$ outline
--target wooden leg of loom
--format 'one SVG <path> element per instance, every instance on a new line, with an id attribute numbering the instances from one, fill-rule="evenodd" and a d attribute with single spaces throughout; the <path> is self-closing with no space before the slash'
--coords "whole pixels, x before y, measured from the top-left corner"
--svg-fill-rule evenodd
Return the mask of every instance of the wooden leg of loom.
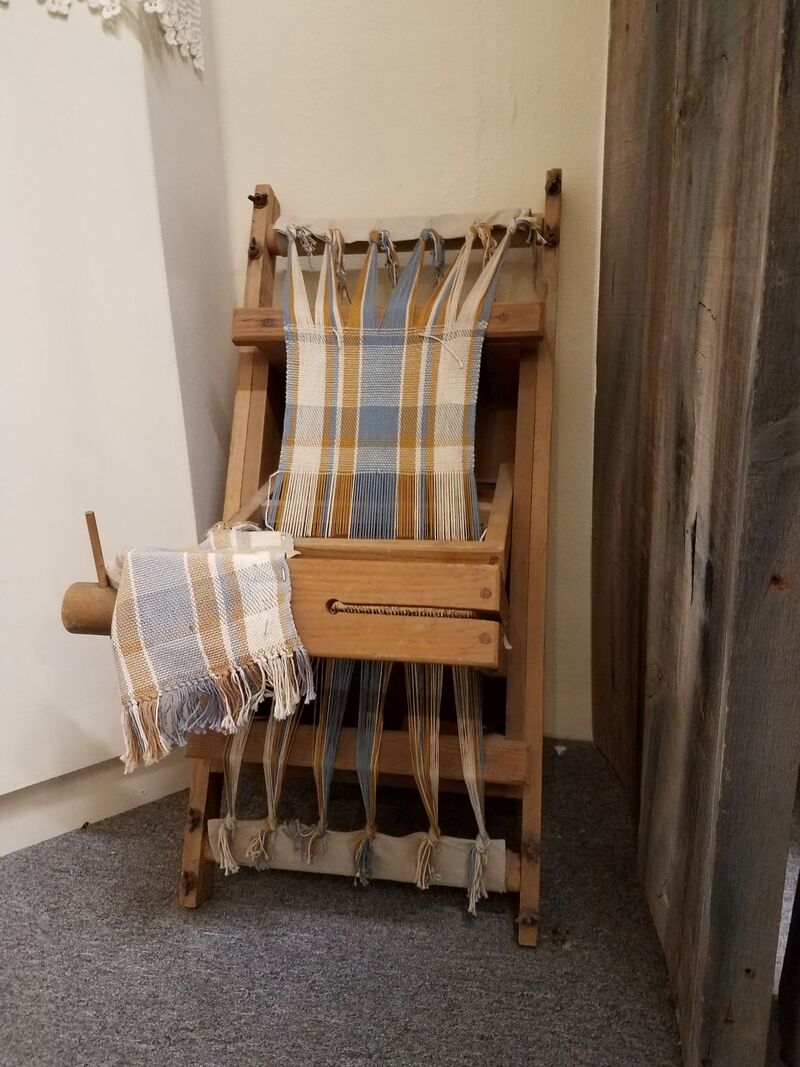
<path id="1" fill-rule="evenodd" d="M 212 893 L 214 862 L 206 857 L 205 843 L 209 818 L 218 818 L 220 812 L 223 777 L 221 773 L 213 770 L 211 761 L 206 759 L 194 759 L 188 804 L 179 895 L 180 902 L 184 907 L 193 908 L 200 906 Z"/>
<path id="2" fill-rule="evenodd" d="M 538 943 L 542 805 L 541 784 L 544 688 L 544 647 L 549 478 L 553 388 L 561 198 L 561 170 L 550 170 L 547 177 L 543 228 L 548 245 L 544 248 L 537 277 L 537 294 L 545 303 L 544 336 L 535 349 L 523 349 L 521 356 L 517 422 L 514 503 L 515 524 L 512 530 L 512 593 L 518 597 L 513 640 L 517 639 L 517 667 L 509 677 L 509 733 L 525 738 L 528 746 L 528 772 L 522 801 L 520 903 L 518 935 L 520 945 L 534 946 Z M 516 550 L 517 557 L 515 578 L 513 554 Z"/>
<path id="3" fill-rule="evenodd" d="M 539 780 L 529 780 L 524 787 L 522 806 L 522 823 L 520 869 L 520 902 L 518 918 L 518 941 L 520 945 L 533 947 L 538 944 L 539 930 L 540 854 L 541 812 L 541 794 Z M 535 760 L 529 757 L 529 766 L 533 776 L 538 777 Z"/>

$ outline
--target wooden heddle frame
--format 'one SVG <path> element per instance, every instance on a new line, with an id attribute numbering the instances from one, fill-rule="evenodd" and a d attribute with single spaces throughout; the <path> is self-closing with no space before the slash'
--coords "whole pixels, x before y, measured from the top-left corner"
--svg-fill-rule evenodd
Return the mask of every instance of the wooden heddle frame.
<path id="1" fill-rule="evenodd" d="M 476 424 L 476 471 L 484 536 L 479 542 L 297 538 L 298 555 L 291 559 L 292 607 L 298 631 L 309 654 L 316 657 L 452 664 L 476 667 L 492 678 L 493 694 L 505 687 L 505 713 L 484 737 L 486 793 L 518 799 L 521 819 L 519 852 L 506 848 L 500 888 L 519 894 L 518 938 L 522 945 L 536 945 L 539 927 L 544 638 L 550 452 L 561 200 L 561 171 L 548 171 L 539 243 L 533 242 L 535 293 L 532 302 L 493 304 L 485 339 Z M 233 340 L 240 350 L 223 520 L 229 525 L 262 516 L 270 474 L 277 468 L 283 415 L 285 354 L 282 311 L 272 305 L 276 258 L 286 253 L 285 237 L 274 228 L 280 206 L 270 185 L 255 188 L 243 306 L 233 312 Z M 211 894 L 215 862 L 207 828 L 221 813 L 225 736 L 207 734 L 191 737 L 185 753 L 193 762 L 179 892 L 183 906 L 198 908 Z M 115 593 L 108 584 L 93 518 L 90 530 L 98 581 L 75 583 L 65 594 L 61 619 L 70 633 L 109 633 Z M 384 730 L 379 759 L 380 784 L 413 784 L 410 746 L 405 728 Z M 270 867 L 353 875 L 351 854 L 329 855 L 309 867 L 289 847 L 276 849 Z M 459 739 L 443 729 L 440 739 L 440 789 L 464 792 Z M 288 760 L 289 767 L 312 768 L 314 726 L 298 725 Z M 356 768 L 356 728 L 344 726 L 340 738 L 334 768 L 352 775 Z M 256 720 L 246 744 L 244 762 L 261 764 L 267 722 Z M 393 869 L 383 876 L 413 882 L 413 855 L 409 871 Z M 335 609 L 335 604 L 375 608 L 370 612 Z M 347 244 L 346 252 L 364 251 L 365 243 Z M 431 614 L 431 609 L 452 609 L 452 617 Z M 384 614 L 380 607 L 403 608 L 403 614 Z M 526 234 L 519 232 L 511 244 L 526 244 Z M 411 248 L 412 241 L 399 241 L 397 249 Z"/>

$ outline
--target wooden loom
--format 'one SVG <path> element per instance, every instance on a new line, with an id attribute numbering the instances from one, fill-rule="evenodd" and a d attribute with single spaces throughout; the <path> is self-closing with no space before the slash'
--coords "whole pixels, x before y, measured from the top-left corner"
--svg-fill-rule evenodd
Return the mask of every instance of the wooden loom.
<path id="1" fill-rule="evenodd" d="M 561 199 L 561 170 L 550 170 L 547 176 L 541 231 L 545 243 L 534 246 L 536 293 L 532 303 L 494 303 L 485 339 L 476 426 L 476 469 L 485 535 L 479 542 L 299 538 L 295 544 L 300 554 L 290 560 L 293 612 L 299 634 L 310 656 L 456 664 L 475 667 L 505 681 L 505 722 L 484 737 L 486 793 L 518 798 L 522 804 L 520 852 L 506 851 L 506 890 L 520 893 L 518 934 L 521 945 L 537 944 L 539 915 L 544 636 L 549 473 Z M 240 351 L 224 509 L 225 523 L 243 522 L 259 514 L 268 495 L 267 477 L 277 466 L 282 427 L 285 355 L 282 312 L 272 306 L 276 257 L 285 253 L 285 238 L 272 227 L 280 212 L 272 187 L 260 184 L 255 189 L 243 307 L 234 310 L 233 339 Z M 179 894 L 184 907 L 199 907 L 212 891 L 214 865 L 207 824 L 221 813 L 223 735 L 193 736 L 185 752 L 193 762 Z M 98 582 L 73 584 L 65 595 L 61 614 L 69 632 L 109 634 L 115 593 L 108 583 L 92 516 L 90 530 Z M 378 763 L 382 783 L 413 782 L 408 738 L 405 729 L 385 729 Z M 464 788 L 457 737 L 442 732 L 440 756 L 441 790 Z M 314 726 L 301 724 L 289 757 L 289 766 L 311 768 Z M 344 726 L 338 748 L 335 769 L 353 773 L 356 766 L 356 729 Z M 266 723 L 255 721 L 246 747 L 245 763 L 261 763 Z M 411 609 L 411 615 L 380 614 L 386 606 Z M 430 609 L 456 609 L 457 617 L 431 616 Z M 375 609 L 366 615 L 345 609 L 366 604 Z M 363 250 L 366 244 L 347 244 L 348 253 Z M 353 875 L 351 866 L 336 873 Z M 525 243 L 522 233 L 512 243 Z"/>

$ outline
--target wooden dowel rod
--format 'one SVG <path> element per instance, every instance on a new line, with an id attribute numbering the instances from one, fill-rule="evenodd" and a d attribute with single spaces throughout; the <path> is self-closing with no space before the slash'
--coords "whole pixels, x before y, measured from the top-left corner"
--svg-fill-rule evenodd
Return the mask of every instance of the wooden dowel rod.
<path id="1" fill-rule="evenodd" d="M 287 256 L 287 238 L 285 233 L 276 229 L 270 224 L 267 229 L 266 243 L 269 253 L 278 256 Z M 345 254 L 365 254 L 369 247 L 368 240 L 360 240 L 345 243 Z M 523 247 L 530 243 L 528 230 L 521 228 L 511 236 L 510 247 Z M 412 251 L 416 246 L 418 237 L 393 241 L 396 251 Z M 445 248 L 453 250 L 461 248 L 464 243 L 464 236 L 444 239 Z M 321 255 L 326 243 L 319 238 L 315 238 L 313 255 Z M 491 230 L 498 237 L 505 234 L 507 227 L 503 225 L 494 225 Z M 302 255 L 307 255 L 303 248 Z"/>
<path id="2" fill-rule="evenodd" d="M 110 634 L 114 608 L 117 592 L 110 584 L 103 586 L 90 582 L 72 583 L 65 592 L 62 602 L 61 617 L 64 628 L 69 632 L 75 634 L 106 636 Z"/>
<path id="3" fill-rule="evenodd" d="M 86 511 L 85 516 L 94 563 L 96 572 L 98 585 L 102 588 L 106 588 L 110 585 L 104 561 L 95 515 L 93 511 Z"/>

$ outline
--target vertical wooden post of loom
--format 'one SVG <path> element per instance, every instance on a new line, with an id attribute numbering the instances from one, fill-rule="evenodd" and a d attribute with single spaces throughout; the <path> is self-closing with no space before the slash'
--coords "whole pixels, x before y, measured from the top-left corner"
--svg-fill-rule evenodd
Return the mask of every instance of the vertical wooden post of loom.
<path id="1" fill-rule="evenodd" d="M 549 475 L 561 201 L 561 170 L 548 171 L 543 234 L 547 243 L 538 250 L 537 298 L 544 302 L 545 318 L 542 340 L 521 348 L 515 450 L 509 632 L 511 647 L 509 661 L 506 737 L 526 740 L 528 747 L 528 773 L 522 796 L 520 902 L 518 925 L 519 944 L 533 946 L 538 940 L 541 832 L 541 762 L 543 729 L 545 591 L 546 579 Z"/>
<path id="2" fill-rule="evenodd" d="M 261 484 L 268 468 L 274 467 L 280 440 L 280 420 L 275 409 L 280 400 L 280 386 L 263 353 L 257 349 L 240 350 L 224 505 L 225 518 L 236 512 Z M 198 907 L 211 893 L 214 866 L 205 849 L 208 819 L 219 817 L 222 791 L 222 773 L 211 760 L 193 760 L 184 843 L 179 899 L 185 907 Z M 267 228 L 280 215 L 277 200 L 270 185 L 258 185 L 252 198 L 253 208 L 244 296 L 244 307 L 268 307 L 272 304 L 275 260 L 267 245 Z"/>

